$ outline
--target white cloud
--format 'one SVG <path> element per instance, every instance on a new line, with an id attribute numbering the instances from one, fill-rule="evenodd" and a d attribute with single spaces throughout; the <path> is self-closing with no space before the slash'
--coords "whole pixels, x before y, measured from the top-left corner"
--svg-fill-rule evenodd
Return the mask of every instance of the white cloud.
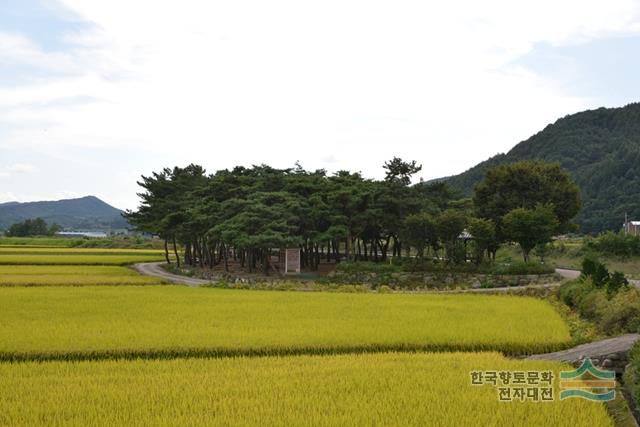
<path id="1" fill-rule="evenodd" d="M 36 67 L 41 71 L 69 73 L 75 71 L 80 71 L 74 61 L 74 57 L 68 54 L 59 52 L 51 53 L 45 53 L 26 37 L 20 35 L 0 32 L 0 64 L 7 66 L 29 66 Z"/>
<path id="2" fill-rule="evenodd" d="M 0 166 L 0 177 L 7 177 L 18 174 L 33 173 L 38 171 L 38 168 L 33 165 L 29 164 L 20 163 L 16 163 L 8 166 Z"/>
<path id="3" fill-rule="evenodd" d="M 45 53 L 28 41 L 0 35 L 0 57 L 67 73 L 31 86 L 0 89 L 0 121 L 12 124 L 0 147 L 32 147 L 59 154 L 67 147 L 99 148 L 147 150 L 149 157 L 172 158 L 175 163 L 199 162 L 211 169 L 263 162 L 290 167 L 296 159 L 308 168 L 353 169 L 380 176 L 382 162 L 395 154 L 424 162 L 423 176 L 429 178 L 458 172 L 497 152 L 506 150 L 560 116 L 593 106 L 599 101 L 567 93 L 553 81 L 510 64 L 542 42 L 559 45 L 580 43 L 609 35 L 639 31 L 639 1 L 549 0 L 517 2 L 503 0 L 434 2 L 404 1 L 336 1 L 316 2 L 284 1 L 202 1 L 160 2 L 149 0 L 63 0 L 63 5 L 95 25 L 92 31 L 68 35 L 76 47 L 56 57 Z M 85 98 L 95 100 L 82 106 L 65 104 L 59 100 Z M 134 199 L 135 182 L 126 185 L 126 190 Z"/>
<path id="4" fill-rule="evenodd" d="M 16 201 L 18 198 L 14 193 L 10 192 L 0 192 L 0 203 L 10 202 L 12 201 Z"/>

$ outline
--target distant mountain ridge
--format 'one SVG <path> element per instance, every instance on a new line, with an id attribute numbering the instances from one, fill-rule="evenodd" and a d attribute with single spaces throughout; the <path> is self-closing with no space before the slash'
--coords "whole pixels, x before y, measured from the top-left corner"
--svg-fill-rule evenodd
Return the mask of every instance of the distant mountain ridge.
<path id="1" fill-rule="evenodd" d="M 620 230 L 626 212 L 631 219 L 640 219 L 640 103 L 635 103 L 619 108 L 600 108 L 566 116 L 547 126 L 543 130 L 517 145 L 505 154 L 499 154 L 458 175 L 439 179 L 465 195 L 471 195 L 476 184 L 483 179 L 487 169 L 495 165 L 530 159 L 537 159 L 560 163 L 562 167 L 569 171 L 582 191 L 583 208 L 576 219 L 582 232 L 591 233 L 607 230 Z"/>
<path id="2" fill-rule="evenodd" d="M 57 223 L 66 230 L 78 230 L 107 231 L 117 229 L 123 229 L 129 226 L 125 219 L 121 216 L 122 211 L 93 196 L 87 196 L 82 198 L 53 201 L 46 201 L 22 203 L 16 202 L 9 202 L 0 204 L 0 229 L 6 229 L 15 223 L 39 217 L 44 219 L 49 224 Z"/>

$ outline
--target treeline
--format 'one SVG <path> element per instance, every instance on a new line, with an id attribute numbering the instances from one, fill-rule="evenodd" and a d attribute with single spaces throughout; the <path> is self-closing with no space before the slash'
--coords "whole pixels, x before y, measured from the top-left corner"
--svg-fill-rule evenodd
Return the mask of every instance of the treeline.
<path id="1" fill-rule="evenodd" d="M 640 256 L 640 236 L 637 236 L 625 233 L 622 231 L 617 233 L 610 232 L 604 233 L 596 237 L 589 237 L 585 239 L 584 245 L 585 249 L 599 253 L 608 256 L 613 256 L 625 258 L 636 256 Z"/>
<path id="2" fill-rule="evenodd" d="M 7 236 L 12 237 L 50 236 L 54 236 L 62 228 L 56 224 L 48 225 L 44 219 L 40 218 L 33 219 L 28 219 L 22 222 L 16 223 L 10 226 L 6 233 Z"/>
<path id="3" fill-rule="evenodd" d="M 412 256 L 446 261 L 450 263 L 483 262 L 487 255 L 494 258 L 500 243 L 511 240 L 520 243 L 525 261 L 535 246 L 548 242 L 552 235 L 570 227 L 570 221 L 579 209 L 578 190 L 560 166 L 528 161 L 490 171 L 472 199 L 457 200 L 447 186 L 441 183 L 411 185 L 411 177 L 422 168 L 414 161 L 408 162 L 395 158 L 384 164 L 385 180 L 364 179 L 361 174 L 344 171 L 329 175 L 324 170 L 308 171 L 299 166 L 289 169 L 275 169 L 265 165 L 222 170 L 208 176 L 201 166 L 167 169 L 143 178 L 138 184 L 145 190 L 139 194 L 143 202 L 138 211 L 125 213 L 126 218 L 139 229 L 164 238 L 167 263 L 170 246 L 178 263 L 211 268 L 222 264 L 227 271 L 232 260 L 250 272 L 258 270 L 268 273 L 272 268 L 270 261 L 273 249 L 300 246 L 302 268 L 316 270 L 321 262 L 360 261 L 384 262 L 390 257 Z M 184 258 L 180 257 L 179 245 L 183 248 Z"/>

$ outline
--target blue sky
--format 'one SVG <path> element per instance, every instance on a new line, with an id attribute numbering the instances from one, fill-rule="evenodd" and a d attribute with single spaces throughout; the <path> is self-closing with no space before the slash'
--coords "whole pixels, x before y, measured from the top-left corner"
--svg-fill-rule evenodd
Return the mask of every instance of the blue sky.
<path id="1" fill-rule="evenodd" d="M 440 4 L 416 1 L 375 2 L 350 0 L 316 3 L 279 0 L 268 2 L 241 0 L 230 2 L 186 0 L 180 2 L 72 0 L 0 0 L 0 201 L 55 199 L 93 194 L 123 209 L 136 207 L 136 178 L 163 167 L 198 162 L 210 170 L 262 163 L 286 168 L 298 160 L 308 168 L 360 170 L 369 177 L 382 177 L 381 163 L 395 155 L 423 163 L 422 179 L 459 173 L 498 152 L 504 152 L 563 115 L 601 106 L 613 107 L 639 101 L 640 1 L 544 0 L 525 2 L 457 0 Z"/>
<path id="2" fill-rule="evenodd" d="M 618 36 L 611 36 L 575 45 L 554 47 L 546 43 L 537 44 L 531 52 L 519 59 L 516 63 L 558 82 L 564 90 L 574 94 L 595 99 L 603 105 L 612 106 L 619 106 L 632 102 L 640 102 L 640 84 L 638 84 L 638 75 L 640 75 L 640 35 L 625 34 Z"/>
<path id="3" fill-rule="evenodd" d="M 49 2 L 42 0 L 1 0 L 0 5 L 2 12 L 0 16 L 0 28 L 5 32 L 20 34 L 29 38 L 40 46 L 44 51 L 63 50 L 68 48 L 69 44 L 65 42 L 65 35 L 70 32 L 86 29 L 88 24 L 75 17 L 61 5 L 55 2 Z"/>

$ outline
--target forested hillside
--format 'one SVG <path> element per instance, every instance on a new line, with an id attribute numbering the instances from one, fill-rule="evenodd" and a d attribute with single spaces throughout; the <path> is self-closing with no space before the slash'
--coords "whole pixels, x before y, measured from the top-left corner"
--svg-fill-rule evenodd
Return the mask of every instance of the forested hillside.
<path id="1" fill-rule="evenodd" d="M 65 229 L 78 230 L 96 230 L 104 231 L 127 228 L 128 224 L 122 216 L 122 212 L 99 199 L 91 195 L 83 198 L 55 201 L 48 201 L 24 203 L 9 202 L 0 205 L 0 230 L 9 228 L 12 224 L 29 219 L 41 218 L 50 224 L 57 224 Z"/>
<path id="2" fill-rule="evenodd" d="M 463 173 L 445 179 L 452 187 L 466 195 L 471 195 L 475 186 L 483 177 L 488 168 L 495 165 L 529 159 L 538 159 L 560 163 L 563 168 L 569 171 L 581 190 L 583 207 L 577 219 L 581 231 L 586 233 L 620 229 L 626 212 L 630 218 L 640 219 L 640 103 L 635 103 L 622 108 L 603 108 L 583 112 L 561 118 L 527 140 L 520 143 L 506 154 L 499 154 Z"/>

